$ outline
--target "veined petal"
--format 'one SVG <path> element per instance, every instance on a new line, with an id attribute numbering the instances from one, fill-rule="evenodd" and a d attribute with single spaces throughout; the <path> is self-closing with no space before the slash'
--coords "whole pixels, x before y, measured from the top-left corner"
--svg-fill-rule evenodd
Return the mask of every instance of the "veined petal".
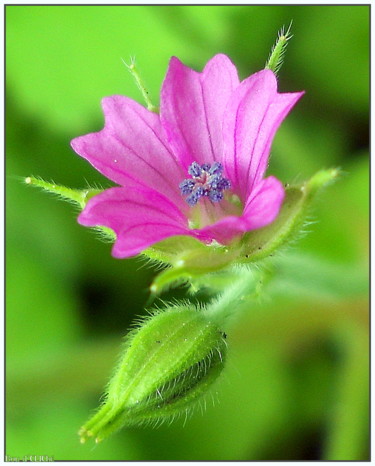
<path id="1" fill-rule="evenodd" d="M 225 55 L 219 54 L 209 61 L 201 73 L 195 72 L 173 56 L 162 88 L 160 116 L 124 96 L 115 96 L 103 99 L 105 125 L 104 130 L 74 139 L 71 145 L 77 153 L 88 160 L 98 171 L 123 187 L 109 189 L 90 200 L 78 219 L 81 224 L 89 226 L 106 226 L 115 231 L 117 239 L 112 252 L 117 257 L 129 257 L 170 236 L 189 235 L 209 244 L 213 239 L 225 245 L 242 233 L 264 227 L 272 222 L 278 214 L 284 197 L 283 185 L 274 177 L 263 179 L 267 166 L 271 144 L 278 126 L 304 92 L 278 94 L 276 77 L 271 70 L 263 70 L 240 82 L 235 67 Z M 240 216 L 240 206 L 228 208 L 222 192 L 228 188 L 240 197 L 244 210 Z M 195 223 L 195 214 L 189 208 L 199 203 L 210 203 L 200 210 L 200 229 L 189 229 L 189 219 Z M 220 220 L 210 225 L 209 221 Z"/>
<path id="2" fill-rule="evenodd" d="M 262 179 L 267 168 L 270 149 L 272 141 L 277 129 L 290 110 L 303 94 L 303 92 L 278 94 L 276 77 L 271 70 L 263 70 L 245 79 L 234 92 L 224 115 L 223 127 L 224 147 L 224 164 L 226 173 L 231 181 L 234 190 L 244 203 L 254 187 Z"/>
<path id="3" fill-rule="evenodd" d="M 145 223 L 132 226 L 125 232 L 121 241 L 116 241 L 112 251 L 113 256 L 120 259 L 137 255 L 154 244 L 169 237 L 187 234 L 187 229 L 180 226 L 161 222 L 156 220 Z"/>
<path id="4" fill-rule="evenodd" d="M 285 195 L 283 184 L 276 178 L 271 176 L 270 176 L 260 181 L 253 190 L 247 201 L 244 209 L 243 216 L 246 220 L 249 230 L 261 228 L 273 222 L 276 218 L 282 205 Z"/>
<path id="5" fill-rule="evenodd" d="M 178 188 L 178 183 L 184 178 L 184 174 L 177 161 L 169 149 L 162 130 L 159 115 L 149 111 L 136 102 L 122 96 L 114 96 L 103 99 L 102 105 L 105 116 L 105 127 L 101 131 L 76 138 L 71 143 L 74 150 L 80 155 L 88 160 L 102 174 L 116 183 L 125 186 L 132 180 L 136 180 L 145 186 L 155 188 L 182 208 L 186 208 Z"/>
<path id="6" fill-rule="evenodd" d="M 224 111 L 231 95 L 239 83 L 236 69 L 230 60 L 225 55 L 219 54 L 212 58 L 205 67 L 201 74 L 184 65 L 174 56 L 170 61 L 168 71 L 162 87 L 160 112 L 162 124 L 165 130 L 170 144 L 183 167 L 187 170 L 191 163 L 195 161 L 199 164 L 222 160 L 223 145 L 222 134 L 222 123 Z"/>
<path id="7" fill-rule="evenodd" d="M 282 183 L 274 177 L 270 176 L 257 184 L 246 204 L 242 216 L 238 217 L 234 216 L 228 216 L 219 221 L 200 230 L 195 230 L 198 239 L 200 235 L 209 236 L 222 244 L 226 244 L 231 241 L 234 237 L 245 232 L 261 228 L 273 222 L 276 218 L 280 210 L 285 194 Z"/>
<path id="8" fill-rule="evenodd" d="M 133 256 L 155 243 L 170 236 L 188 234 L 188 229 L 186 217 L 181 212 L 169 199 L 154 190 L 141 187 L 124 188 L 119 186 L 104 191 L 90 200 L 78 218 L 79 223 L 85 226 L 105 226 L 112 229 L 116 234 L 117 238 L 112 252 L 115 257 L 122 258 Z"/>

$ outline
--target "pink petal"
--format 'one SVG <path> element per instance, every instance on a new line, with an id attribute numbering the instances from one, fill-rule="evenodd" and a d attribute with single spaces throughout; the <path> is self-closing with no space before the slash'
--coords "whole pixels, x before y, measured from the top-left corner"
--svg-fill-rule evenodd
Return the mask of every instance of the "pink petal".
<path id="1" fill-rule="evenodd" d="M 127 230 L 124 234 L 122 240 L 116 242 L 112 250 L 112 255 L 118 259 L 125 258 L 137 255 L 152 245 L 169 237 L 188 234 L 186 228 L 182 228 L 178 226 L 163 223 L 157 221 L 151 222 L 145 224 L 135 225 Z"/>
<path id="2" fill-rule="evenodd" d="M 79 223 L 85 226 L 105 226 L 115 231 L 117 238 L 111 254 L 118 258 L 123 258 L 135 255 L 155 243 L 170 236 L 188 234 L 187 220 L 177 207 L 168 199 L 154 190 L 148 188 L 138 187 L 127 188 L 115 187 L 104 191 L 90 200 L 78 218 Z"/>
<path id="3" fill-rule="evenodd" d="M 269 154 L 272 141 L 278 127 L 291 109 L 303 94 L 303 92 L 278 94 L 276 77 L 271 70 L 263 70 L 245 79 L 234 92 L 224 115 L 223 127 L 224 147 L 224 163 L 226 174 L 232 182 L 233 189 L 244 202 L 247 198 L 253 187 L 262 179 L 267 168 Z"/>
<path id="4" fill-rule="evenodd" d="M 244 211 L 241 217 L 231 216 L 226 217 L 214 224 L 206 227 L 200 230 L 192 230 L 199 239 L 200 235 L 208 236 L 222 244 L 226 244 L 231 241 L 234 237 L 245 232 L 261 228 L 271 223 L 276 219 L 282 204 L 285 195 L 282 183 L 274 177 L 271 176 L 258 183 L 248 200 L 245 206 Z"/>
<path id="5" fill-rule="evenodd" d="M 183 167 L 187 170 L 190 164 L 195 161 L 199 163 L 211 163 L 216 160 L 221 161 L 223 148 L 222 131 L 222 121 L 225 108 L 233 91 L 239 84 L 236 68 L 225 55 L 220 54 L 209 60 L 202 73 L 196 72 L 183 64 L 174 56 L 170 61 L 169 68 L 161 92 L 161 121 L 166 133 L 170 144 Z"/>
<path id="6" fill-rule="evenodd" d="M 149 111 L 137 103 L 123 96 L 113 96 L 103 99 L 102 104 L 105 116 L 105 127 L 101 131 L 76 138 L 71 143 L 74 150 L 80 155 L 85 158 L 99 171 L 105 176 L 120 185 L 127 185 L 130 180 L 136 180 L 145 186 L 155 188 L 184 209 L 185 204 L 180 194 L 178 186 L 185 176 L 173 155 L 168 148 L 158 115 Z"/>
<path id="7" fill-rule="evenodd" d="M 246 220 L 250 230 L 259 229 L 273 222 L 278 215 L 284 199 L 285 193 L 283 185 L 277 178 L 270 176 L 260 181 L 256 186 L 248 199 L 244 209 L 243 216 Z"/>

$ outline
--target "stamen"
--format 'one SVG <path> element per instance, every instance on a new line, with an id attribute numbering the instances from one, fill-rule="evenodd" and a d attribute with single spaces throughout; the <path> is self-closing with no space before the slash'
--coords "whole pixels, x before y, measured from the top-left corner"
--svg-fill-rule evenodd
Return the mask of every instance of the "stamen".
<path id="1" fill-rule="evenodd" d="M 187 203 L 192 207 L 192 206 L 196 205 L 199 199 L 204 195 L 205 195 L 205 191 L 204 191 L 203 187 L 199 186 L 194 189 L 192 194 L 186 198 Z"/>
<path id="2" fill-rule="evenodd" d="M 195 183 L 193 180 L 189 179 L 186 179 L 180 183 L 179 187 L 181 191 L 182 194 L 185 195 L 191 194 L 195 185 Z"/>
<path id="3" fill-rule="evenodd" d="M 198 163 L 197 162 L 193 162 L 190 166 L 188 170 L 188 172 L 191 176 L 196 177 L 197 177 L 201 176 L 202 170 L 202 169 Z"/>
<path id="4" fill-rule="evenodd" d="M 215 162 L 209 170 L 209 173 L 213 175 L 216 174 L 220 174 L 220 176 L 223 170 L 223 167 L 221 163 L 219 162 Z"/>
<path id="5" fill-rule="evenodd" d="M 221 191 L 227 189 L 229 189 L 231 187 L 230 182 L 228 179 L 222 178 L 218 181 L 217 185 L 217 189 Z"/>
<path id="6" fill-rule="evenodd" d="M 218 202 L 222 200 L 223 198 L 223 193 L 221 191 L 215 190 L 213 190 L 209 192 L 209 196 L 210 200 L 214 202 Z"/>
<path id="7" fill-rule="evenodd" d="M 222 191 L 229 189 L 231 185 L 229 180 L 222 177 L 223 167 L 220 162 L 214 162 L 212 165 L 207 163 L 200 165 L 196 162 L 194 162 L 189 166 L 188 173 L 193 177 L 183 180 L 179 185 L 179 187 L 182 195 L 186 196 L 186 202 L 191 206 L 196 205 L 199 199 L 204 196 L 208 197 L 213 202 L 218 202 L 222 200 L 224 196 Z"/>

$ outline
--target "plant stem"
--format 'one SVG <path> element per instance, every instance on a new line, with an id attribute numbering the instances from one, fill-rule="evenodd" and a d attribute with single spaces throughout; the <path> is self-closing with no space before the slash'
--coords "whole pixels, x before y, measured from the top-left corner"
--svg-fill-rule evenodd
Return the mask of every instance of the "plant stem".
<path id="1" fill-rule="evenodd" d="M 366 328 L 355 323 L 351 322 L 349 327 L 345 328 L 344 341 L 347 353 L 341 373 L 338 379 L 338 392 L 336 405 L 330 420 L 328 440 L 324 457 L 325 461 L 337 461 L 370 460 L 365 457 L 368 439 L 369 391 L 369 357 L 368 359 L 369 349 L 368 333 Z"/>
<path id="2" fill-rule="evenodd" d="M 227 322 L 227 321 L 240 313 L 244 307 L 248 308 L 249 304 L 249 298 L 257 296 L 257 290 L 261 283 L 259 273 L 246 268 L 241 268 L 238 273 L 234 274 L 237 278 L 234 283 L 226 288 L 226 290 L 211 302 L 204 311 L 207 317 L 215 321 L 220 326 Z"/>
<path id="3" fill-rule="evenodd" d="M 138 88 L 140 91 L 147 106 L 148 110 L 152 111 L 153 112 L 158 113 L 159 110 L 158 107 L 153 105 L 149 96 L 149 93 L 136 67 L 134 58 L 133 60 L 132 58 L 130 65 L 126 64 L 123 60 L 123 62 L 129 71 L 132 75 Z"/>
<path id="4" fill-rule="evenodd" d="M 270 55 L 265 65 L 265 69 L 269 69 L 273 71 L 277 75 L 283 63 L 285 52 L 287 45 L 288 41 L 290 40 L 292 36 L 290 33 L 292 22 L 291 22 L 287 30 L 285 32 L 284 27 L 279 31 L 277 40 L 271 51 Z"/>
<path id="5" fill-rule="evenodd" d="M 51 183 L 46 181 L 41 178 L 37 178 L 29 176 L 24 180 L 26 184 L 38 187 L 50 193 L 60 196 L 66 200 L 72 201 L 82 207 L 84 206 L 86 197 L 88 192 L 87 190 L 75 190 L 64 186 Z"/>

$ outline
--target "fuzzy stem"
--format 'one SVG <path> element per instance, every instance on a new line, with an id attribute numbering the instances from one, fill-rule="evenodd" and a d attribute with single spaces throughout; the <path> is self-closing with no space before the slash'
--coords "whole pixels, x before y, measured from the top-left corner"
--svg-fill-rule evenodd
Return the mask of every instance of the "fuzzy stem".
<path id="1" fill-rule="evenodd" d="M 228 287 L 225 291 L 211 302 L 204 311 L 208 318 L 216 322 L 218 326 L 222 326 L 224 324 L 230 319 L 237 315 L 242 311 L 244 307 L 248 308 L 249 304 L 249 298 L 257 296 L 257 289 L 260 285 L 259 274 L 249 269 L 241 269 L 237 276 L 238 278 L 233 285 Z"/>
<path id="2" fill-rule="evenodd" d="M 86 190 L 74 190 L 70 188 L 60 185 L 53 183 L 48 182 L 40 178 L 36 178 L 31 176 L 24 179 L 26 184 L 38 187 L 46 191 L 56 195 L 60 196 L 66 200 L 72 201 L 78 205 L 83 208 L 85 204 L 88 191 Z"/>
<path id="3" fill-rule="evenodd" d="M 283 63 L 285 53 L 288 41 L 293 37 L 290 33 L 292 21 L 285 33 L 284 27 L 279 31 L 277 40 L 271 51 L 270 55 L 265 65 L 265 69 L 269 69 L 273 71 L 277 75 Z"/>
<path id="4" fill-rule="evenodd" d="M 132 59 L 129 65 L 123 60 L 123 62 L 131 74 L 138 88 L 142 94 L 144 100 L 147 106 L 148 110 L 152 111 L 153 112 L 158 113 L 159 109 L 158 107 L 153 105 L 149 96 L 149 92 L 148 92 L 144 83 L 136 67 L 134 58 Z"/>

